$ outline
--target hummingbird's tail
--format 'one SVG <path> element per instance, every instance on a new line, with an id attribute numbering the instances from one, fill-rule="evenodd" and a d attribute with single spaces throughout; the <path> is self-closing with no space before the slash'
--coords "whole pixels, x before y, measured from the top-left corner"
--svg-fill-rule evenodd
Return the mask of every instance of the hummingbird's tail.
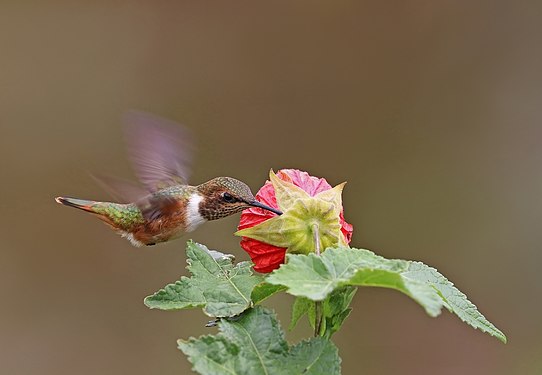
<path id="1" fill-rule="evenodd" d="M 54 200 L 63 205 L 76 208 L 96 215 L 97 217 L 117 230 L 124 231 L 128 231 L 132 230 L 134 225 L 140 224 L 143 220 L 141 212 L 137 206 L 133 204 L 122 204 L 107 202 L 103 202 L 62 197 L 58 197 Z"/>
<path id="2" fill-rule="evenodd" d="M 56 197 L 55 201 L 63 205 L 76 208 L 96 215 L 100 219 L 107 224 L 124 237 L 128 238 L 134 246 L 152 245 L 156 242 L 152 238 L 147 241 L 135 237 L 134 233 L 146 222 L 140 210 L 136 204 L 123 204 L 108 202 L 103 202 L 62 197 Z"/>

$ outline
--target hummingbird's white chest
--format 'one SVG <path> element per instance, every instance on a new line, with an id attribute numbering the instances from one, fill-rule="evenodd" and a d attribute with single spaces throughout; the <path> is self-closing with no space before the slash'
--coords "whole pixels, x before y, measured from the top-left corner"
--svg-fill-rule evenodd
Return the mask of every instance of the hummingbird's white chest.
<path id="1" fill-rule="evenodd" d="M 204 198 L 198 193 L 193 193 L 190 197 L 186 209 L 186 232 L 190 232 L 196 229 L 198 226 L 207 221 L 200 213 L 200 204 Z"/>

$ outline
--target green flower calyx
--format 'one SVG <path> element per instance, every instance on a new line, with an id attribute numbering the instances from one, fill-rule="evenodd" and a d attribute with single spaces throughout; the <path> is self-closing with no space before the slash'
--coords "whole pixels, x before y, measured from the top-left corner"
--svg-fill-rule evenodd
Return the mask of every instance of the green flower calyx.
<path id="1" fill-rule="evenodd" d="M 301 253 L 306 254 L 317 251 L 322 251 L 329 247 L 342 246 L 348 246 L 341 231 L 340 214 L 342 210 L 342 198 L 341 194 L 345 183 L 340 184 L 331 189 L 319 193 L 312 197 L 301 188 L 289 182 L 279 179 L 271 169 L 269 177 L 274 189 L 277 203 L 283 214 L 272 218 L 252 227 L 237 231 L 234 235 L 247 237 L 276 246 L 287 248 L 288 253 Z"/>

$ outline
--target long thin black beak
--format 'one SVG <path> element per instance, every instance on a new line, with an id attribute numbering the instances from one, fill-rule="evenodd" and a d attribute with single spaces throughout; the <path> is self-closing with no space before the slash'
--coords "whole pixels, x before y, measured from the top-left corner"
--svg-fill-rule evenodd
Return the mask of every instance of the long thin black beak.
<path id="1" fill-rule="evenodd" d="M 282 213 L 281 211 L 270 207 L 256 200 L 250 203 L 251 207 L 252 206 L 261 208 L 272 212 L 278 215 L 282 215 Z"/>

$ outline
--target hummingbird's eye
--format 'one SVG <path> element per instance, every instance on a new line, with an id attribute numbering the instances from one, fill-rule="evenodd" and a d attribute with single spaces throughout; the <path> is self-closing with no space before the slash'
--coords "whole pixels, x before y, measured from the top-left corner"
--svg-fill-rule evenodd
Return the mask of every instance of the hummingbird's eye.
<path id="1" fill-rule="evenodd" d="M 226 192 L 225 191 L 222 195 L 223 200 L 228 203 L 232 203 L 236 201 L 235 197 L 234 197 L 230 194 Z"/>

